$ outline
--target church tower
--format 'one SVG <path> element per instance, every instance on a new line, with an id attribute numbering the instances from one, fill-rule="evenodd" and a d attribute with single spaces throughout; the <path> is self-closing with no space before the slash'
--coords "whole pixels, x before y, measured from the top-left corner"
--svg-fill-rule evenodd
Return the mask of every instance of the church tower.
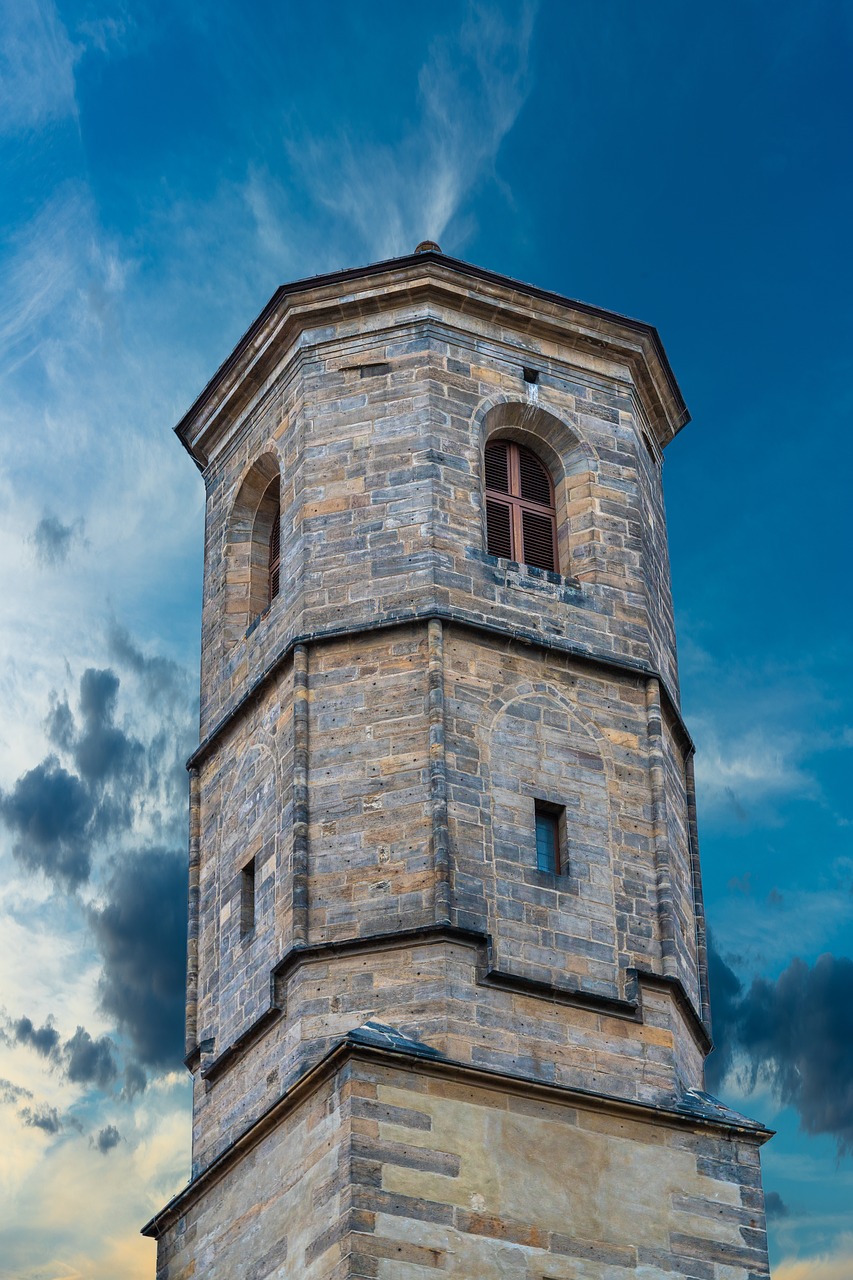
<path id="1" fill-rule="evenodd" d="M 198 1277 L 306 1280 L 628 1280 L 753 1280 L 769 1274 L 758 1155 L 769 1131 L 703 1093 L 703 1064 L 711 1043 L 691 741 L 681 717 L 661 471 L 662 451 L 689 417 L 654 328 L 470 266 L 426 243 L 409 256 L 281 287 L 176 429 L 207 485 L 200 744 L 191 761 L 187 1063 L 194 1079 L 192 1181 L 144 1230 L 158 1241 L 158 1280 Z"/>

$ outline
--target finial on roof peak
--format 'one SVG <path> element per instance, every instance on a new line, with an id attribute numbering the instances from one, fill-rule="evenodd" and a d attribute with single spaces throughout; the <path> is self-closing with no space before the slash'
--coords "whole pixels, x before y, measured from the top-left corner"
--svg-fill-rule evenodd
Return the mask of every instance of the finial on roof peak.
<path id="1" fill-rule="evenodd" d="M 441 253 L 441 248 L 435 241 L 429 240 L 423 240 L 416 246 L 415 253 L 417 254 L 429 252 L 434 252 Z"/>

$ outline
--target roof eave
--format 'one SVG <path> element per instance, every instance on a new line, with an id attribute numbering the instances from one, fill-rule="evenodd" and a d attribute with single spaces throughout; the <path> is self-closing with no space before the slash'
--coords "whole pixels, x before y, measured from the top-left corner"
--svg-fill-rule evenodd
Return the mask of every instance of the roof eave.
<path id="1" fill-rule="evenodd" d="M 287 327 L 288 316 L 295 317 L 299 297 L 311 292 L 318 294 L 315 311 L 341 311 L 358 303 L 341 289 L 389 273 L 424 272 L 431 264 L 509 294 L 520 294 L 555 309 L 586 317 L 592 322 L 586 340 L 589 345 L 619 350 L 615 336 L 618 331 L 633 337 L 632 356 L 641 351 L 651 390 L 661 409 L 654 424 L 658 444 L 664 448 L 689 420 L 688 411 L 656 328 L 644 322 L 550 292 L 433 251 L 428 251 L 312 277 L 280 286 L 176 426 L 174 432 L 202 470 L 207 466 L 208 454 L 202 444 L 208 428 L 220 416 L 251 369 Z M 299 327 L 305 327 L 309 312 L 303 312 Z M 376 310 L 386 295 L 375 295 Z"/>

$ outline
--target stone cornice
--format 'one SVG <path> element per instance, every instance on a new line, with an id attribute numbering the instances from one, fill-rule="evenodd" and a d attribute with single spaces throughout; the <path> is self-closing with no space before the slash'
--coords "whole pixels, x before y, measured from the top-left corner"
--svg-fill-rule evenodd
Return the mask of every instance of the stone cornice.
<path id="1" fill-rule="evenodd" d="M 308 333 L 312 343 L 329 340 L 330 330 L 357 321 L 367 324 L 371 319 L 403 308 L 427 320 L 440 310 L 458 311 L 469 325 L 478 321 L 512 336 L 529 351 L 542 340 L 598 360 L 607 359 L 627 367 L 639 392 L 658 445 L 663 448 L 690 418 L 657 332 L 653 326 L 536 288 L 431 251 L 304 280 L 280 287 L 174 430 L 202 470 L 254 400 L 268 387 Z"/>
<path id="2" fill-rule="evenodd" d="M 404 1067 L 413 1073 L 444 1076 L 462 1084 L 610 1114 L 669 1128 L 736 1136 L 761 1145 L 774 1134 L 762 1124 L 719 1108 L 719 1115 L 674 1104 L 666 1106 L 555 1084 L 445 1058 L 428 1058 L 400 1049 L 385 1049 L 344 1038 L 275 1102 L 142 1228 L 141 1234 L 158 1239 L 204 1192 L 228 1173 L 235 1163 L 278 1125 L 290 1111 L 351 1062 L 360 1061 Z"/>
<path id="3" fill-rule="evenodd" d="M 598 653 L 575 645 L 565 637 L 558 638 L 482 620 L 468 616 L 461 610 L 438 608 L 431 603 L 421 611 L 416 609 L 380 618 L 373 623 L 350 626 L 346 624 L 334 625 L 290 637 L 265 667 L 205 735 L 186 762 L 187 770 L 199 767 L 217 746 L 230 726 L 264 690 L 283 668 L 297 645 L 334 641 L 344 636 L 377 632 L 409 625 L 423 625 L 434 619 L 487 635 L 515 641 L 523 645 L 562 653 L 582 663 L 644 679 L 655 678 L 660 681 L 663 699 L 681 735 L 686 753 L 693 754 L 694 745 L 683 719 L 676 699 L 660 672 L 649 663 Z"/>

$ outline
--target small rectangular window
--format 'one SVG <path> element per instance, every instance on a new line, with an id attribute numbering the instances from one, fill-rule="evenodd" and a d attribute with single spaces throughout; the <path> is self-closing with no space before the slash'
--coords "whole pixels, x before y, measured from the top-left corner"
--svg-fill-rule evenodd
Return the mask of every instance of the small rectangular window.
<path id="1" fill-rule="evenodd" d="M 255 913 L 256 871 L 255 860 L 254 858 L 242 868 L 241 877 L 240 926 L 241 936 L 245 937 L 253 931 L 255 923 Z"/>
<path id="2" fill-rule="evenodd" d="M 535 801 L 535 823 L 537 870 L 549 874 L 556 875 L 564 873 L 564 859 L 561 855 L 561 827 L 563 823 L 563 810 L 558 807 L 544 802 Z"/>

